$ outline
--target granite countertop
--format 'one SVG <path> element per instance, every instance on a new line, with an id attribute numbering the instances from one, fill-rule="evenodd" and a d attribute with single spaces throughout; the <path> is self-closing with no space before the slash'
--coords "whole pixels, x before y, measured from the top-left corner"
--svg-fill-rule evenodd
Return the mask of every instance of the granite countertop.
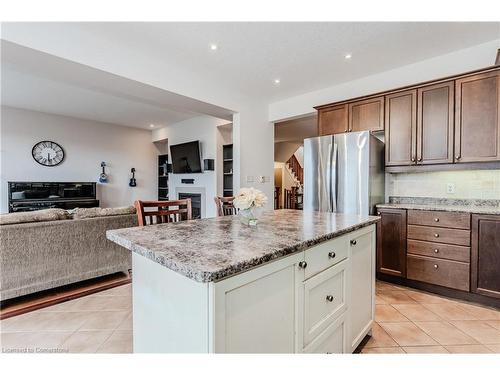
<path id="1" fill-rule="evenodd" d="M 378 204 L 376 208 L 394 208 L 405 209 L 422 210 L 439 211 L 458 212 L 480 214 L 485 214 L 500 215 L 500 200 L 480 200 L 458 199 L 436 198 L 404 197 L 389 197 L 389 203 L 382 204 Z"/>
<path id="2" fill-rule="evenodd" d="M 140 227 L 111 230 L 106 233 L 108 239 L 132 251 L 150 259 L 170 269 L 199 282 L 213 282 L 248 270 L 262 264 L 293 253 L 299 252 L 312 246 L 377 222 L 380 217 L 337 214 L 320 212 L 306 212 L 295 210 L 278 210 L 265 212 L 256 226 L 248 226 L 241 223 L 238 216 L 230 216 Z"/>

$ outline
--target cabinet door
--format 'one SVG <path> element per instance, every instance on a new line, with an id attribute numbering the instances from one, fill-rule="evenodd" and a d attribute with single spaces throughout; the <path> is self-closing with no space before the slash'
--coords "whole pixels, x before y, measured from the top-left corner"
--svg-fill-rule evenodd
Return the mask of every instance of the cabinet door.
<path id="1" fill-rule="evenodd" d="M 416 108 L 417 102 L 416 97 L 417 95 L 416 90 L 409 90 L 386 96 L 385 118 L 386 156 L 385 162 L 387 166 L 396 166 L 413 165 L 416 161 Z"/>
<path id="2" fill-rule="evenodd" d="M 349 321 L 349 338 L 350 352 L 353 352 L 361 342 L 372 327 L 374 319 L 375 273 L 375 231 L 372 225 L 372 227 L 362 229 L 355 232 L 350 236 L 350 255 L 351 273 L 349 290 L 351 291 Z"/>
<path id="3" fill-rule="evenodd" d="M 343 104 L 345 105 L 341 105 L 320 109 L 318 112 L 318 131 L 320 136 L 325 135 L 329 135 L 333 134 L 344 133 L 348 131 L 348 115 L 347 104 Z"/>
<path id="4" fill-rule="evenodd" d="M 472 237 L 471 260 L 471 291 L 475 293 L 481 294 L 492 297 L 500 298 L 500 216 L 496 215 L 472 215 Z"/>
<path id="5" fill-rule="evenodd" d="M 453 141 L 454 119 L 454 82 L 448 82 L 418 89 L 418 95 L 417 136 L 417 162 L 420 164 L 432 164 L 453 163 Z"/>
<path id="6" fill-rule="evenodd" d="M 500 71 L 479 74 L 456 80 L 455 158 L 455 162 L 469 162 L 492 161 L 500 160 Z"/>
<path id="7" fill-rule="evenodd" d="M 403 209 L 379 209 L 378 211 L 381 218 L 379 225 L 379 234 L 377 242 L 377 272 L 395 276 L 406 277 L 406 239 L 407 229 L 406 224 L 407 212 Z"/>
<path id="8" fill-rule="evenodd" d="M 302 252 L 218 282 L 213 285 L 214 306 L 210 310 L 214 312 L 213 322 L 214 352 L 221 353 L 292 353 L 299 350 L 296 336 L 299 312 L 298 295 L 299 288 L 304 280 L 304 269 L 298 266 L 299 262 L 305 260 Z"/>
<path id="9" fill-rule="evenodd" d="M 384 97 L 377 97 L 359 101 L 349 103 L 349 131 L 363 131 L 367 130 L 372 131 L 377 131 L 384 130 Z"/>

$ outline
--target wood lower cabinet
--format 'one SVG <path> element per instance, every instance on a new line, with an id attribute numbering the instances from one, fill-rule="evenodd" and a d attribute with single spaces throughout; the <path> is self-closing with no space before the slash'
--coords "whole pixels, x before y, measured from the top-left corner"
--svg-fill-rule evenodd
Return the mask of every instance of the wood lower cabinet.
<path id="1" fill-rule="evenodd" d="M 479 74 L 456 80 L 456 107 L 455 130 L 455 163 L 486 161 L 496 161 L 500 159 L 500 70 Z"/>
<path id="2" fill-rule="evenodd" d="M 348 104 L 349 114 L 349 131 L 355 132 L 360 131 L 379 131 L 384 130 L 384 103 L 385 99 L 382 95 L 381 97 L 376 97 L 354 102 Z"/>
<path id="3" fill-rule="evenodd" d="M 471 261 L 471 292 L 480 294 L 496 298 L 500 298 L 500 215 L 472 215 L 472 238 Z"/>
<path id="4" fill-rule="evenodd" d="M 385 147 L 386 157 L 385 162 L 386 166 L 395 166 L 414 165 L 416 161 L 416 117 L 417 95 L 416 90 L 410 90 L 386 96 L 385 117 Z"/>
<path id="5" fill-rule="evenodd" d="M 382 219 L 379 227 L 377 243 L 377 270 L 379 278 L 428 290 L 449 296 L 478 302 L 500 307 L 500 215 L 485 215 L 455 212 L 383 208 L 379 208 L 378 212 Z M 403 267 L 395 249 L 401 250 L 400 257 L 404 254 L 406 266 L 404 275 L 402 271 Z M 402 246 L 405 241 L 406 247 Z"/>
<path id="6" fill-rule="evenodd" d="M 379 226 L 379 235 L 377 241 L 377 272 L 394 276 L 402 277 L 406 277 L 406 254 L 407 226 L 406 221 L 408 212 L 404 209 L 379 209 L 378 214 L 382 217 Z"/>
<path id="7" fill-rule="evenodd" d="M 417 164 L 432 164 L 453 163 L 453 150 L 454 112 L 454 81 L 424 87 L 417 89 L 417 125 L 416 148 Z"/>
<path id="8" fill-rule="evenodd" d="M 333 134 L 344 133 L 348 131 L 348 108 L 347 104 L 344 104 L 321 109 L 318 112 L 318 132 L 320 136 L 325 135 L 329 135 Z"/>

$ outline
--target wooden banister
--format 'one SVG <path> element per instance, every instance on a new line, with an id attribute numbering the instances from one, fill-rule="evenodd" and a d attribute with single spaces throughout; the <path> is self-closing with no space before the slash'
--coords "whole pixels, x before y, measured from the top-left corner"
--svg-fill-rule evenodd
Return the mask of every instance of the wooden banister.
<path id="1" fill-rule="evenodd" d="M 303 169 L 295 155 L 294 153 L 286 163 L 295 175 L 298 180 L 299 180 L 300 184 L 303 184 Z"/>

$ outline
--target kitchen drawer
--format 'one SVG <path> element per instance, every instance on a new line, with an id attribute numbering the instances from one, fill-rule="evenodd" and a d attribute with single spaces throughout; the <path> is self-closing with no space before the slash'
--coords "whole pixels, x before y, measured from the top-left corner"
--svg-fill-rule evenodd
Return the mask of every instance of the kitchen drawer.
<path id="1" fill-rule="evenodd" d="M 347 321 L 346 317 L 347 313 L 344 313 L 338 318 L 308 346 L 304 350 L 305 353 L 330 354 L 339 354 L 346 353 L 347 333 Z"/>
<path id="2" fill-rule="evenodd" d="M 470 263 L 470 247 L 461 246 L 438 243 L 434 242 L 430 242 L 414 240 L 407 240 L 407 253 L 417 255 L 432 257 Z"/>
<path id="3" fill-rule="evenodd" d="M 307 346 L 310 342 L 322 332 L 337 318 L 347 309 L 346 297 L 348 260 L 344 260 L 304 282 L 302 286 L 302 297 L 304 309 L 302 322 L 303 340 L 303 347 Z"/>
<path id="4" fill-rule="evenodd" d="M 345 235 L 334 239 L 324 242 L 305 251 L 305 257 L 304 259 L 306 263 L 305 274 L 305 280 L 316 274 L 347 258 L 348 254 L 348 246 L 349 242 L 347 234 Z"/>
<path id="5" fill-rule="evenodd" d="M 470 231 L 466 230 L 444 228 L 414 225 L 408 225 L 407 230 L 407 238 L 411 239 L 457 245 L 464 246 L 470 246 Z"/>
<path id="6" fill-rule="evenodd" d="M 465 291 L 469 291 L 470 288 L 469 283 L 469 263 L 460 262 L 413 255 L 407 255 L 407 278 L 428 283 Z"/>
<path id="7" fill-rule="evenodd" d="M 438 211 L 409 210 L 408 211 L 407 221 L 409 225 L 420 225 L 451 228 L 471 230 L 471 215 L 467 213 L 450 212 Z"/>

